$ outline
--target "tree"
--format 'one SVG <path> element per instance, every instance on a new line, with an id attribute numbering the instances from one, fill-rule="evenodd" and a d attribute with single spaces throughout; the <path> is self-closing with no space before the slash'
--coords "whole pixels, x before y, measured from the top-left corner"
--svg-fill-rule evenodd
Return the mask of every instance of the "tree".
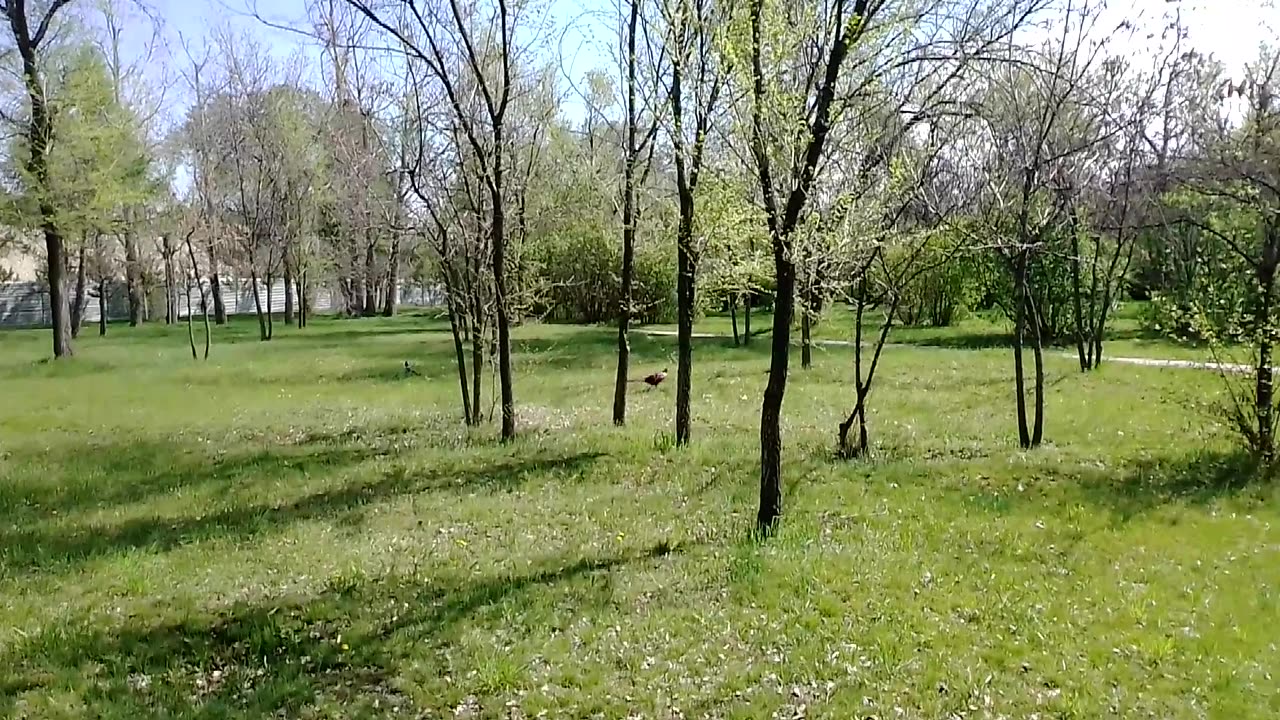
<path id="1" fill-rule="evenodd" d="M 1228 381 L 1232 400 L 1231 421 L 1261 464 L 1269 470 L 1276 461 L 1275 439 L 1277 419 L 1274 379 L 1273 354 L 1280 339 L 1280 321 L 1276 309 L 1277 273 L 1280 268 L 1280 53 L 1271 48 L 1247 67 L 1239 83 L 1225 79 L 1218 122 L 1197 127 L 1198 144 L 1208 150 L 1202 157 L 1186 159 L 1178 195 L 1173 198 L 1178 221 L 1221 241 L 1248 271 L 1243 335 L 1253 353 L 1254 367 L 1251 392 L 1242 392 Z M 1230 123 L 1230 99 L 1244 100 L 1245 114 L 1241 127 Z"/>
<path id="2" fill-rule="evenodd" d="M 0 10 L 7 19 L 15 48 L 21 60 L 22 75 L 29 103 L 29 115 L 26 131 L 28 150 L 25 169 L 31 184 L 28 189 L 36 199 L 45 243 L 52 323 L 53 351 L 56 359 L 72 355 L 70 309 L 65 286 L 66 259 L 63 235 L 57 224 L 57 208 L 49 192 L 48 150 L 54 139 L 54 130 L 41 65 L 43 45 L 59 12 L 69 4 L 70 0 L 52 0 L 41 9 L 34 7 L 28 8 L 24 0 L 2 0 Z M 38 19 L 33 30 L 31 19 Z"/>
<path id="3" fill-rule="evenodd" d="M 857 0 L 850 7 L 842 0 L 820 3 L 803 19 L 811 24 L 802 44 L 808 47 L 811 42 L 821 50 L 809 56 L 806 70 L 794 76 L 805 79 L 786 89 L 765 73 L 766 57 L 775 69 L 797 48 L 785 48 L 779 41 L 778 25 L 784 20 L 786 8 L 779 3 L 749 0 L 751 90 L 751 124 L 750 145 L 771 240 L 777 285 L 773 321 L 770 366 L 761 412 L 761 478 L 757 528 L 763 536 L 773 532 L 781 512 L 781 410 L 786 386 L 796 281 L 793 239 L 812 188 L 831 126 L 832 115 L 841 69 L 852 47 L 865 37 L 885 2 Z M 786 137 L 785 149 L 779 147 L 778 137 Z"/>
<path id="4" fill-rule="evenodd" d="M 720 7 L 712 0 L 669 0 L 661 6 L 665 51 L 670 60 L 664 81 L 670 109 L 669 133 L 672 146 L 679 211 L 677 231 L 677 303 L 678 347 L 675 421 L 677 446 L 689 444 L 691 429 L 692 329 L 695 312 L 698 252 L 694 231 L 697 191 L 703 168 L 705 150 L 714 112 L 726 83 L 714 30 L 724 20 Z"/>
<path id="5" fill-rule="evenodd" d="M 640 105 L 637 52 L 643 1 L 639 0 L 621 0 L 619 17 L 625 7 L 625 23 L 621 23 L 621 43 L 623 47 L 625 86 L 623 142 L 623 171 L 621 185 L 622 219 L 622 249 L 620 283 L 620 304 L 618 320 L 618 349 L 613 406 L 613 424 L 625 425 L 630 354 L 629 329 L 633 313 L 633 290 L 635 271 L 635 243 L 639 212 L 637 200 L 637 175 L 642 159 L 647 155 L 651 161 L 654 133 L 658 127 L 658 113 L 652 113 L 653 119 L 644 135 L 640 133 Z M 651 163 L 645 163 L 644 176 L 648 173 Z"/>
<path id="6" fill-rule="evenodd" d="M 1040 446 L 1044 431 L 1044 349 L 1048 313 L 1065 308 L 1049 274 L 1071 247 L 1073 209 L 1075 202 L 1073 183 L 1077 166 L 1087 162 L 1087 155 L 1123 128 L 1115 122 L 1094 130 L 1097 101 L 1089 82 L 1106 56 L 1107 39 L 1096 36 L 1102 6 L 1089 0 L 1070 0 L 1058 21 L 1054 36 L 1040 47 L 1013 49 L 993 66 L 979 104 L 983 139 L 975 143 L 987 180 L 982 202 L 985 228 L 978 242 L 993 246 L 1013 286 L 1007 310 L 1012 317 L 1015 388 L 1019 441 L 1023 449 Z M 1033 358 L 1033 419 L 1028 427 L 1024 349 L 1029 336 Z M 1118 32 L 1130 29 L 1126 23 Z"/>
<path id="7" fill-rule="evenodd" d="M 504 0 L 474 5 L 468 13 L 457 0 L 448 0 L 446 8 L 432 6 L 424 12 L 415 7 L 412 16 L 413 33 L 403 29 L 399 18 L 392 19 L 364 0 L 345 1 L 400 43 L 402 49 L 420 62 L 440 85 L 473 153 L 488 195 L 488 219 L 495 300 L 499 380 L 502 403 L 502 440 L 514 440 L 516 432 L 510 334 L 510 318 L 506 258 L 508 206 L 507 182 L 508 111 L 511 105 L 515 57 L 519 51 L 516 38 L 517 22 L 521 16 Z M 462 90 L 473 90 L 481 100 L 481 113 L 469 113 Z"/>

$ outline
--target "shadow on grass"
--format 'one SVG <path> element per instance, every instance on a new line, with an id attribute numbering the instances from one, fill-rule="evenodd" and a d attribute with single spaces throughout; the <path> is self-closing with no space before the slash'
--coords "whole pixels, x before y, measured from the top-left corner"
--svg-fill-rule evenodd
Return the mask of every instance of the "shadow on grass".
<path id="1" fill-rule="evenodd" d="M 374 579 L 354 578 L 333 584 L 315 596 L 292 602 L 243 604 L 154 623 L 131 617 L 117 628 L 88 623 L 50 628 L 0 652 L 0 711 L 10 717 L 21 703 L 53 691 L 94 709 L 97 717 L 181 716 L 194 718 L 295 716 L 317 710 L 339 711 L 343 717 L 381 716 L 412 709 L 413 700 L 399 691 L 403 671 L 438 678 L 450 672 L 448 650 L 469 627 L 543 634 L 561 629 L 546 626 L 577 615 L 571 612 L 545 617 L 527 609 L 538 606 L 581 607 L 584 600 L 609 601 L 611 573 L 629 566 L 664 562 L 663 558 L 684 550 L 662 543 L 612 555 L 550 562 L 523 575 L 465 577 L 455 584 L 398 576 Z"/>
<path id="2" fill-rule="evenodd" d="M 1077 478 L 1079 489 L 1085 498 L 1112 511 L 1119 522 L 1123 522 L 1166 505 L 1177 503 L 1204 505 L 1242 493 L 1263 477 L 1254 459 L 1245 452 L 1200 451 L 1181 456 L 1137 461 L 1129 466 L 1123 476 L 1117 480 L 1113 475 L 1099 473 Z"/>
<path id="3" fill-rule="evenodd" d="M 579 473 L 604 454 L 585 452 L 567 455 L 544 456 L 473 467 L 455 468 L 439 465 L 422 474 L 396 467 L 363 482 L 355 482 L 312 492 L 285 503 L 240 505 L 212 512 L 163 517 L 145 516 L 114 524 L 90 524 L 70 525 L 58 521 L 57 514 L 42 514 L 26 524 L 10 524 L 0 530 L 0 575 L 46 572 L 79 565 L 93 559 L 143 548 L 150 552 L 163 552 L 186 544 L 221 539 L 242 539 L 281 529 L 295 523 L 328 518 L 347 525 L 359 522 L 357 515 L 364 506 L 400 496 L 428 492 L 501 492 L 513 490 L 531 479 L 560 472 Z M 255 482 L 303 469 L 351 467 L 386 454 L 375 447 L 324 448 L 302 455 L 267 452 L 238 467 L 257 467 Z M 120 490 L 116 502 L 142 502 L 148 499 L 148 490 Z M 188 485 L 206 483 L 232 476 L 215 468 L 208 476 L 191 475 L 185 481 Z M 154 493 L 172 489 L 171 485 L 159 483 L 149 491 Z"/>

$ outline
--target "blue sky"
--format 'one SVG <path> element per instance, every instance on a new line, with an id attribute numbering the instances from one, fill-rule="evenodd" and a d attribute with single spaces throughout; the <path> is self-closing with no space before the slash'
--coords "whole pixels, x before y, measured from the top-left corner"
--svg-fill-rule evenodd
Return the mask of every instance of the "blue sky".
<path id="1" fill-rule="evenodd" d="M 200 44 L 216 26 L 226 23 L 260 37 L 282 59 L 303 47 L 312 58 L 318 59 L 318 50 L 300 35 L 270 28 L 251 16 L 254 9 L 276 24 L 306 28 L 306 0 L 149 0 L 149 6 L 162 20 L 171 58 L 179 61 L 183 55 L 177 39 L 180 34 Z M 1275 40 L 1280 29 L 1280 12 L 1266 0 L 1182 0 L 1183 14 L 1191 36 L 1191 44 L 1220 58 L 1234 74 L 1256 54 L 1259 42 Z M 614 8 L 614 0 L 543 0 L 549 24 L 557 30 L 543 39 L 548 51 L 560 55 L 564 76 L 578 83 L 589 69 L 612 65 L 609 48 L 614 25 L 606 19 Z M 1172 6 L 1167 0 L 1110 0 L 1111 27 L 1119 17 L 1140 18 L 1147 26 L 1158 27 L 1165 12 Z M 140 23 L 127 32 L 126 43 L 130 52 L 136 55 L 151 37 L 151 30 Z M 566 106 L 567 114 L 574 115 L 580 110 L 569 91 Z M 1134 42 L 1141 46 L 1144 37 L 1140 33 Z M 179 106 L 183 104 L 179 97 L 171 97 Z M 1124 52 L 1125 46 L 1117 46 L 1115 50 Z"/>
<path id="2" fill-rule="evenodd" d="M 272 28 L 253 16 L 255 11 L 273 24 L 304 29 L 309 28 L 306 11 L 307 0 L 150 0 L 149 6 L 162 23 L 168 56 L 178 64 L 185 61 L 178 37 L 184 37 L 198 47 L 208 40 L 213 30 L 223 24 L 254 34 L 270 47 L 274 55 L 283 60 L 301 49 L 318 68 L 319 52 L 315 43 L 300 34 Z M 548 24 L 557 30 L 541 40 L 548 46 L 546 51 L 560 55 L 564 75 L 579 83 L 586 72 L 597 67 L 610 65 L 612 61 L 604 44 L 610 42 L 611 26 L 597 16 L 613 7 L 612 0 L 551 0 L 544 6 Z M 129 28 L 126 39 L 127 54 L 138 58 L 152 38 L 152 29 L 142 21 Z M 571 97 L 566 100 L 566 109 L 572 116 L 578 108 Z"/>

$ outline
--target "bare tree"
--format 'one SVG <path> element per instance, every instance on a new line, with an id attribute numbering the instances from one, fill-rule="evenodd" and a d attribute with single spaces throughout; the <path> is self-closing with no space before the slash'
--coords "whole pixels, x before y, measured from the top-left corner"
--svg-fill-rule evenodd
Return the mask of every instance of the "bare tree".
<path id="1" fill-rule="evenodd" d="M 506 253 L 508 209 L 507 180 L 508 111 L 512 101 L 513 73 L 519 52 L 516 37 L 522 6 L 513 7 L 505 0 L 471 6 L 469 11 L 457 0 L 425 8 L 410 3 L 410 18 L 394 18 L 364 0 L 345 0 L 377 26 L 397 40 L 439 82 L 473 153 L 488 195 L 491 265 L 495 295 L 498 367 L 502 402 L 502 437 L 505 442 L 515 438 L 516 430 L 510 335 L 510 310 L 506 266 Z M 480 97 L 483 112 L 477 115 L 468 111 L 462 91 L 471 89 Z M 401 20 L 412 26 L 412 33 L 403 28 Z"/>
<path id="2" fill-rule="evenodd" d="M 643 0 L 622 0 L 619 4 L 620 36 L 624 67 L 625 87 L 623 139 L 622 220 L 621 302 L 618 321 L 618 352 L 613 405 L 613 423 L 620 426 L 625 425 L 630 354 L 629 331 L 632 314 L 636 231 L 639 218 L 639 208 L 637 202 L 637 174 L 646 155 L 651 159 L 654 135 L 658 127 L 658 113 L 652 113 L 653 119 L 645 132 L 641 134 L 640 115 L 642 99 L 639 92 L 638 44 L 641 26 Z M 645 164 L 645 175 L 651 165 Z M 621 22 L 625 11 L 625 22 Z"/>
<path id="3" fill-rule="evenodd" d="M 670 130 L 678 203 L 677 246 L 677 307 L 678 337 L 675 422 L 677 446 L 689 444 L 691 431 L 692 331 L 695 311 L 698 254 L 694 231 L 697 190 L 704 167 L 704 155 L 713 116 L 727 81 L 716 40 L 716 28 L 728 19 L 714 0 L 667 0 L 661 7 L 664 47 L 670 62 L 663 79 L 670 109 Z"/>

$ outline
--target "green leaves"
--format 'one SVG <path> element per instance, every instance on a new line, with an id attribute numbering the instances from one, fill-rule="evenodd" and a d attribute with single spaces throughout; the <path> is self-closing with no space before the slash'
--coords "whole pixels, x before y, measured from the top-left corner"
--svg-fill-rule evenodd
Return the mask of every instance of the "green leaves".
<path id="1" fill-rule="evenodd" d="M 160 193 L 159 183 L 151 177 L 151 158 L 137 117 L 118 101 L 106 62 L 96 49 L 86 45 L 74 49 L 58 72 L 50 73 L 50 103 L 54 133 L 48 151 L 48 181 L 43 187 L 27 174 L 26 160 L 31 152 L 25 138 L 16 139 L 10 151 L 14 174 L 19 178 L 23 192 L 3 208 L 4 220 L 20 227 L 33 227 L 41 222 L 38 206 L 44 200 L 55 208 L 59 227 L 67 237 L 97 232 L 110 232 L 121 221 L 120 208 L 145 203 Z"/>

